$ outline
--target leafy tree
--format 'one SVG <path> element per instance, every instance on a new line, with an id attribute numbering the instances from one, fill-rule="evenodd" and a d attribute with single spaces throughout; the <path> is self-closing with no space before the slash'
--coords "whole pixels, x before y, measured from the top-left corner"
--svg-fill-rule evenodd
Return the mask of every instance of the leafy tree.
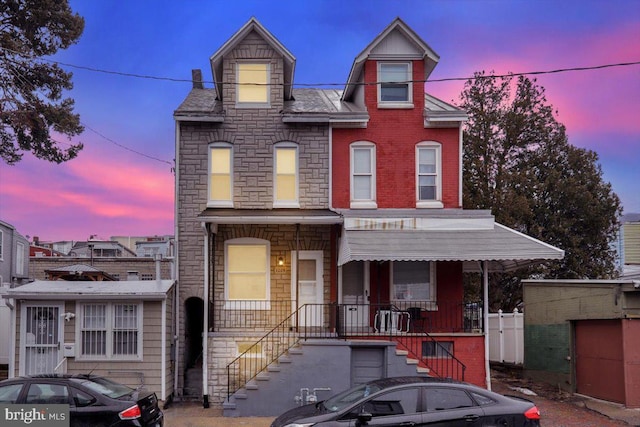
<path id="1" fill-rule="evenodd" d="M 83 132 L 79 116 L 73 113 L 74 99 L 63 97 L 63 91 L 72 89 L 71 74 L 64 71 L 55 63 L 44 61 L 42 57 L 55 54 L 59 49 L 64 49 L 77 42 L 84 29 L 84 19 L 71 11 L 67 0 L 0 0 L 0 156 L 8 164 L 14 164 L 20 161 L 24 152 L 30 151 L 38 158 L 59 163 L 75 158 L 82 148 L 82 144 L 71 145 L 63 150 L 52 136 L 53 132 L 70 138 Z"/>
<path id="2" fill-rule="evenodd" d="M 564 259 L 520 270 L 512 274 L 493 274 L 490 281 L 490 304 L 492 309 L 511 310 L 522 302 L 521 279 L 528 277 L 570 279 L 609 278 L 616 277 L 615 252 L 610 244 L 617 235 L 621 210 L 620 201 L 609 183 L 604 182 L 597 154 L 593 151 L 572 146 L 568 141 L 564 126 L 556 120 L 554 108 L 546 101 L 544 89 L 526 77 L 492 78 L 481 72 L 466 82 L 461 98 L 461 107 L 467 111 L 470 117 L 464 132 L 463 183 L 463 202 L 466 209 L 491 209 L 498 222 L 564 250 Z"/>

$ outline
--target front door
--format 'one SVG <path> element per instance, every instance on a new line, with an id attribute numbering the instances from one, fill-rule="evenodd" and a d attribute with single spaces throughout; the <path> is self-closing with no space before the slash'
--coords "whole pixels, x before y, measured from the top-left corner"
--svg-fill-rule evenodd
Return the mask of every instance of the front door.
<path id="1" fill-rule="evenodd" d="M 301 307 L 298 318 L 298 326 L 322 326 L 324 321 L 323 292 L 323 251 L 299 251 L 300 256 L 298 260 L 296 256 L 296 251 L 292 251 L 292 291 L 294 310 Z"/>
<path id="2" fill-rule="evenodd" d="M 342 326 L 346 333 L 365 332 L 369 331 L 369 262 L 365 261 L 353 261 L 346 264 L 341 267 L 340 284 L 342 307 Z"/>
<path id="3" fill-rule="evenodd" d="M 21 375 L 28 375 L 46 373 L 53 373 L 61 360 L 61 340 L 63 336 L 61 318 L 63 310 L 62 306 L 57 304 L 41 305 L 27 304 L 23 306 L 21 322 L 21 339 L 22 343 L 21 350 L 22 354 L 20 368 Z"/>

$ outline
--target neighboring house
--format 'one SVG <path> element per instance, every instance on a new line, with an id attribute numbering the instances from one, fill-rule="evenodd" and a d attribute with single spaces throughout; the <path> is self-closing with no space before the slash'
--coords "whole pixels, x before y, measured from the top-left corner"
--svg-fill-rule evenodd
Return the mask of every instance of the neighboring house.
<path id="1" fill-rule="evenodd" d="M 621 225 L 619 233 L 619 237 L 616 243 L 619 255 L 622 275 L 626 277 L 633 275 L 637 277 L 640 266 L 640 213 L 623 214 L 620 221 Z"/>
<path id="2" fill-rule="evenodd" d="M 621 403 L 630 408 L 640 408 L 640 340 L 640 282 L 628 280 L 527 280 L 523 282 L 524 318 L 524 337 L 525 345 L 524 372 L 527 377 L 547 382 L 569 392 L 582 394 L 605 400 Z"/>
<path id="3" fill-rule="evenodd" d="M 51 281 L 37 281 L 6 290 L 2 296 L 10 309 L 9 329 L 12 337 L 6 347 L 10 348 L 9 376 L 48 373 L 91 373 L 108 377 L 134 387 L 142 387 L 157 393 L 159 399 L 166 401 L 172 397 L 174 391 L 175 367 L 172 362 L 172 343 L 176 328 L 174 321 L 174 304 L 176 297 L 174 280 L 126 281 L 75 281 L 55 280 Z"/>
<path id="4" fill-rule="evenodd" d="M 93 259 L 110 257 L 108 258 L 125 257 L 135 257 L 136 253 L 118 242 L 114 241 L 92 240 L 88 240 L 75 243 L 68 254 L 70 256 L 90 258 Z"/>
<path id="5" fill-rule="evenodd" d="M 23 236 L 11 225 L 3 221 L 0 221 L 0 285 L 16 286 L 29 282 L 29 241 Z"/>
<path id="6" fill-rule="evenodd" d="M 53 256 L 37 255 L 30 258 L 29 269 L 29 278 L 37 280 L 48 280 L 53 277 L 47 272 L 70 272 L 83 271 L 87 269 L 95 269 L 95 271 L 103 272 L 115 280 L 144 280 L 173 279 L 173 258 L 166 258 L 158 259 L 147 257 L 136 257 L 135 255 L 111 257 L 105 256 L 91 258 L 86 256 L 79 257 L 75 256 Z M 74 269 L 74 265 L 83 265 L 83 269 Z"/>
<path id="7" fill-rule="evenodd" d="M 177 344 L 178 396 L 202 398 L 204 406 L 224 406 L 226 416 L 273 415 L 306 399 L 302 390 L 342 389 L 373 378 L 416 373 L 456 378 L 489 387 L 487 338 L 484 333 L 489 271 L 506 271 L 547 259 L 561 259 L 564 252 L 494 222 L 491 212 L 462 210 L 462 127 L 466 113 L 425 93 L 424 84 L 440 57 L 404 22 L 397 18 L 356 57 L 344 90 L 294 89 L 295 57 L 253 17 L 210 57 L 215 88 L 204 88 L 200 70 L 193 70 L 193 89 L 174 113 L 176 124 L 177 273 L 181 324 Z M 464 302 L 463 273 L 483 271 L 485 301 Z"/>
<path id="8" fill-rule="evenodd" d="M 163 258 L 174 257 L 174 240 L 173 236 L 165 235 L 160 236 L 111 236 L 110 240 L 118 242 L 127 248 L 135 252 L 138 257 L 154 257 L 158 254 L 162 256 Z"/>

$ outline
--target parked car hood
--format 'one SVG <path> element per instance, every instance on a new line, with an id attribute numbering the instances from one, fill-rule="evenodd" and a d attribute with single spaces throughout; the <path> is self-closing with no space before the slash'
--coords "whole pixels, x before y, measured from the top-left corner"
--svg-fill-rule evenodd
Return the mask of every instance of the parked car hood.
<path id="1" fill-rule="evenodd" d="M 304 419 L 308 422 L 317 422 L 322 421 L 326 418 L 328 413 L 324 408 L 322 402 L 317 402 L 319 403 L 310 404 L 294 408 L 278 416 L 271 425 L 271 427 L 281 427 L 298 420 Z"/>

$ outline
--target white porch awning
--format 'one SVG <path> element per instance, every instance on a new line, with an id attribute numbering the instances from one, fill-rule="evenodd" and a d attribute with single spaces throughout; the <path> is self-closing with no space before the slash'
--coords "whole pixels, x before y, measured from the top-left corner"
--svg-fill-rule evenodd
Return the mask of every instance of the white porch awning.
<path id="1" fill-rule="evenodd" d="M 343 229 L 339 248 L 338 265 L 343 265 L 351 261 L 464 261 L 465 271 L 480 271 L 480 261 L 488 261 L 489 271 L 511 271 L 532 264 L 550 260 L 562 259 L 565 254 L 562 250 L 497 223 L 492 227 L 477 229 L 442 230 L 432 229 Z"/>

